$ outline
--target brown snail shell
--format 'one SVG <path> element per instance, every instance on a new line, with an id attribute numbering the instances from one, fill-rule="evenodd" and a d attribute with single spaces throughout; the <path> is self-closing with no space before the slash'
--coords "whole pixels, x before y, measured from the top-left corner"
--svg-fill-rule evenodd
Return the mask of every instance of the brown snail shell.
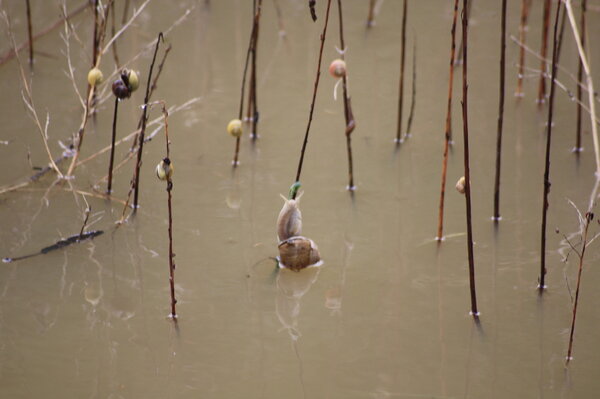
<path id="1" fill-rule="evenodd" d="M 277 220 L 277 233 L 279 242 L 287 239 L 291 237 L 300 235 L 302 227 L 302 218 L 299 206 L 299 201 L 302 194 L 301 192 L 297 199 L 287 199 L 283 196 L 281 196 L 285 202 L 281 210 Z"/>
<path id="2" fill-rule="evenodd" d="M 317 245 L 311 239 L 301 236 L 294 236 L 280 242 L 279 246 L 280 262 L 281 265 L 292 270 L 297 271 L 320 262 L 320 255 Z"/>

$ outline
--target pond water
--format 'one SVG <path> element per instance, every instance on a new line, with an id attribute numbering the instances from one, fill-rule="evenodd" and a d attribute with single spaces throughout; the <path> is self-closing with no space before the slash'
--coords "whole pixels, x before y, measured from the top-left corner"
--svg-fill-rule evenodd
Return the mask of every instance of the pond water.
<path id="1" fill-rule="evenodd" d="M 243 134 L 239 167 L 232 171 L 234 140 L 224 131 L 228 121 L 237 117 L 242 74 L 252 19 L 252 2 L 242 0 L 149 2 L 116 43 L 122 63 L 148 48 L 128 66 L 139 71 L 144 88 L 152 53 L 148 46 L 161 30 L 172 47 L 153 98 L 177 107 L 193 99 L 189 107 L 169 114 L 170 155 L 174 163 L 173 216 L 178 324 L 170 320 L 166 185 L 154 178 L 154 167 L 166 154 L 162 129 L 144 148 L 138 213 L 117 228 L 133 171 L 133 160 L 115 171 L 114 201 L 72 192 L 103 193 L 108 162 L 107 152 L 77 167 L 74 180 L 56 183 L 51 172 L 32 185 L 0 195 L 0 257 L 15 257 L 35 253 L 61 239 L 79 233 L 88 201 L 91 211 L 88 229 L 105 231 L 96 238 L 0 267 L 0 396 L 8 398 L 73 397 L 104 398 L 510 398 L 586 398 L 598 395 L 600 348 L 596 340 L 600 316 L 597 242 L 586 253 L 572 363 L 565 369 L 574 286 L 578 263 L 563 236 L 578 244 L 578 216 L 568 199 L 585 211 L 594 182 L 595 162 L 588 114 L 584 114 L 584 152 L 577 158 L 571 151 L 575 141 L 575 105 L 564 90 L 557 88 L 550 178 L 552 183 L 548 213 L 547 290 L 541 297 L 537 290 L 547 107 L 535 104 L 539 59 L 526 55 L 525 98 L 515 100 L 519 47 L 507 39 L 507 77 L 500 224 L 492 222 L 498 83 L 500 2 L 474 1 L 471 17 L 469 48 L 469 114 L 475 263 L 480 325 L 469 314 L 470 306 L 464 198 L 452 188 L 463 172 L 460 66 L 456 71 L 453 125 L 455 145 L 450 150 L 443 243 L 435 243 L 443 148 L 452 1 L 409 1 L 408 13 L 404 120 L 409 112 L 413 51 L 416 47 L 416 104 L 411 138 L 395 148 L 402 5 L 400 1 L 379 2 L 375 27 L 365 29 L 368 1 L 344 1 L 344 20 L 349 87 L 357 127 L 352 136 L 356 193 L 347 192 L 347 166 L 342 101 L 333 99 L 335 80 L 324 72 L 339 46 L 337 7 L 332 8 L 313 123 L 302 174 L 303 234 L 317 242 L 324 265 L 297 272 L 275 269 L 277 216 L 294 177 L 309 113 L 326 2 L 317 1 L 317 23 L 311 21 L 306 0 L 264 0 L 259 37 L 257 96 L 260 119 L 256 143 Z M 25 52 L 20 55 L 42 126 L 49 114 L 49 148 L 55 158 L 81 123 L 82 109 L 68 74 L 69 53 L 78 90 L 85 94 L 94 16 L 88 9 L 71 20 L 74 34 L 61 27 L 35 41 L 35 65 L 30 73 Z M 21 182 L 49 161 L 39 132 L 23 104 L 18 63 L 14 59 L 1 66 L 1 186 Z M 96 118 L 88 124 L 80 158 L 84 160 L 110 143 L 114 102 L 105 90 Z M 119 105 L 118 138 L 134 132 L 143 104 L 143 88 Z M 60 17 L 59 1 L 32 1 L 34 34 Z M 4 1 L 17 43 L 26 40 L 25 4 Z M 527 42 L 537 52 L 541 41 L 542 1 L 532 5 Z M 577 50 L 567 24 L 560 62 L 571 75 L 577 71 Z M 521 2 L 509 1 L 508 34 L 517 36 Z M 589 39 L 600 35 L 599 12 L 588 11 Z M 110 50 L 100 61 L 106 77 L 116 66 Z M 561 69 L 557 79 L 573 92 L 577 84 Z M 131 140 L 117 147 L 116 164 L 127 156 Z M 117 30 L 121 23 L 124 1 L 116 1 Z M 600 53 L 592 47 L 592 68 L 600 64 Z M 162 117 L 158 106 L 151 109 L 150 121 Z M 145 3 L 131 0 L 128 15 Z M 82 3 L 67 0 L 71 11 Z"/>

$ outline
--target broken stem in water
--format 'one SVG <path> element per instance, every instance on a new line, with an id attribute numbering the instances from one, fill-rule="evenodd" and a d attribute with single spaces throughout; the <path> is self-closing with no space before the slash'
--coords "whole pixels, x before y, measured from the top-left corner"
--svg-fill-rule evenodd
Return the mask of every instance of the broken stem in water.
<path id="1" fill-rule="evenodd" d="M 558 38 L 557 35 L 559 16 L 562 2 L 559 2 L 557 7 L 553 35 L 552 72 L 550 86 L 550 94 L 547 124 L 545 163 L 543 186 L 542 219 L 541 242 L 540 273 L 538 289 L 541 294 L 546 287 L 545 282 L 546 267 L 545 263 L 547 211 L 549 206 L 548 199 L 550 188 L 550 181 L 549 177 L 550 167 L 550 157 L 552 130 L 552 123 L 554 99 L 555 87 L 555 81 L 557 69 Z"/>
<path id="2" fill-rule="evenodd" d="M 519 41 L 524 44 L 526 39 L 527 23 L 530 5 L 531 5 L 531 0 L 522 0 L 521 10 L 521 14 L 519 30 Z M 518 98 L 522 98 L 524 94 L 522 88 L 524 70 L 525 54 L 525 50 L 522 45 L 520 48 L 519 54 L 518 73 L 517 88 L 514 95 Z"/>
<path id="3" fill-rule="evenodd" d="M 349 182 L 347 188 L 350 192 L 355 190 L 353 171 L 353 162 L 351 142 L 351 135 L 354 130 L 356 125 L 351 107 L 351 101 L 349 97 L 347 85 L 347 70 L 342 74 L 343 97 L 344 105 L 345 127 L 348 161 L 348 172 Z M 344 37 L 343 20 L 342 4 L 341 0 L 338 0 L 339 27 L 340 33 L 341 59 L 345 61 L 345 53 L 346 49 Z"/>
<path id="4" fill-rule="evenodd" d="M 375 16 L 375 8 L 376 0 L 369 0 L 369 5 L 368 16 L 366 24 L 367 28 L 373 27 L 372 26 L 376 23 L 374 22 Z"/>
<path id="5" fill-rule="evenodd" d="M 507 0 L 502 0 L 501 25 L 501 51 L 500 60 L 499 109 L 497 125 L 496 156 L 496 162 L 494 192 L 494 208 L 493 219 L 496 224 L 501 219 L 499 207 L 500 199 L 500 185 L 501 163 L 502 140 L 503 128 L 504 107 L 505 89 L 505 73 L 506 33 L 506 22 Z"/>
<path id="6" fill-rule="evenodd" d="M 577 28 L 573 11 L 572 9 L 571 0 L 565 0 L 565 5 L 568 15 L 570 24 L 572 28 L 581 61 L 586 75 L 588 94 L 593 142 L 596 161 L 596 177 L 600 177 L 600 144 L 598 138 L 597 124 L 595 123 L 596 117 L 594 93 L 595 93 L 593 83 L 591 71 L 585 51 L 583 47 L 581 36 Z"/>
<path id="7" fill-rule="evenodd" d="M 463 95 L 462 104 L 463 126 L 464 154 L 464 166 L 465 188 L 467 231 L 467 243 L 469 267 L 470 294 L 471 298 L 471 314 L 475 320 L 479 320 L 479 312 L 477 306 L 475 279 L 475 272 L 471 213 L 471 199 L 470 178 L 468 120 L 468 98 L 467 65 L 468 13 L 466 12 L 467 0 L 463 0 L 462 21 L 462 43 L 463 77 L 462 88 Z"/>
<path id="8" fill-rule="evenodd" d="M 438 216 L 438 226 L 436 240 L 441 242 L 443 239 L 443 226 L 444 210 L 445 192 L 447 171 L 448 155 L 451 138 L 452 99 L 453 85 L 455 51 L 456 49 L 456 27 L 458 11 L 458 6 L 459 0 L 454 0 L 454 6 L 453 19 L 451 31 L 451 49 L 450 53 L 448 89 L 447 108 L 444 137 L 444 146 L 440 196 Z"/>
<path id="9" fill-rule="evenodd" d="M 240 121 L 242 120 L 244 104 L 246 81 L 248 68 L 250 64 L 250 59 L 254 41 L 255 37 L 255 32 L 257 29 L 256 23 L 253 23 L 248 46 L 246 54 L 246 58 L 243 72 L 241 88 L 240 101 L 239 107 L 238 118 Z M 232 163 L 233 168 L 236 168 L 239 164 L 239 151 L 241 138 L 240 134 L 236 139 L 235 149 L 234 156 Z M 255 22 L 256 20 L 256 13 L 255 15 Z"/>
<path id="10" fill-rule="evenodd" d="M 541 105 L 545 102 L 546 88 L 545 82 L 546 64 L 545 59 L 547 54 L 548 38 L 550 20 L 551 8 L 551 0 L 544 0 L 543 17 L 542 42 L 541 51 L 541 55 L 542 59 L 540 69 L 540 78 L 539 82 L 537 102 Z"/>
<path id="11" fill-rule="evenodd" d="M 325 42 L 331 4 L 331 0 L 328 0 L 327 5 L 325 20 L 323 31 L 320 37 L 321 41 L 314 87 L 310 109 L 308 122 L 304 138 L 299 161 L 295 181 L 299 183 L 301 174 L 305 152 L 307 144 L 312 121 L 320 77 L 320 72 L 322 60 L 322 56 Z M 296 194 L 295 192 L 292 199 L 295 199 Z"/>
<path id="12" fill-rule="evenodd" d="M 413 46 L 412 68 L 411 97 L 411 102 L 408 120 L 406 130 L 404 136 L 404 140 L 408 139 L 411 135 L 411 130 L 414 114 L 416 103 L 416 52 L 417 45 L 416 41 L 416 37 L 415 35 Z"/>
<path id="13" fill-rule="evenodd" d="M 395 141 L 397 145 L 401 143 L 402 129 L 403 98 L 404 84 L 405 56 L 406 31 L 407 11 L 407 0 L 403 0 L 403 12 L 401 30 L 401 51 L 400 68 L 399 91 L 398 111 L 397 116 L 397 131 Z"/>
<path id="14" fill-rule="evenodd" d="M 142 126 L 139 134 L 137 158 L 134 175 L 134 197 L 133 206 L 134 212 L 137 210 L 139 202 L 138 203 L 139 195 L 139 181 L 142 159 L 144 138 L 147 120 L 147 112 L 152 74 L 159 46 L 161 39 L 164 43 L 164 38 L 162 32 L 159 32 L 156 44 L 148 75 L 146 89 L 142 114 Z"/>
<path id="15" fill-rule="evenodd" d="M 32 69 L 33 66 L 34 55 L 33 46 L 32 25 L 31 17 L 31 13 L 30 0 L 26 0 L 26 10 L 27 18 L 28 32 L 29 54 L 29 64 Z"/>
<path id="16" fill-rule="evenodd" d="M 108 180 L 107 187 L 107 194 L 110 194 L 112 191 L 112 182 L 114 159 L 116 133 L 117 117 L 118 111 L 119 99 L 116 95 L 115 98 L 114 112 L 112 130 L 111 148 L 109 164 Z"/>
<path id="17" fill-rule="evenodd" d="M 576 144 L 572 151 L 579 155 L 583 149 L 581 141 L 582 119 L 582 108 L 581 104 L 582 100 L 582 89 L 583 67 L 583 63 L 581 59 L 579 59 L 578 66 L 577 79 L 578 83 L 577 88 L 577 109 L 576 140 Z M 585 49 L 586 27 L 586 19 L 585 17 L 587 5 L 587 0 L 582 0 L 581 13 L 580 19 L 581 33 L 581 45 L 583 49 Z"/>

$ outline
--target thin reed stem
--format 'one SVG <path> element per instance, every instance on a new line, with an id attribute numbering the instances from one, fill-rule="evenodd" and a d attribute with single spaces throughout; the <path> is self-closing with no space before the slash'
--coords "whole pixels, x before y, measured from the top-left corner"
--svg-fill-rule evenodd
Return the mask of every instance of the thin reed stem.
<path id="1" fill-rule="evenodd" d="M 238 119 L 242 121 L 244 104 L 247 73 L 250 62 L 255 36 L 255 33 L 257 29 L 256 18 L 256 12 L 255 14 L 254 21 L 251 32 L 248 46 L 246 56 L 242 79 L 239 109 L 238 115 Z M 236 168 L 239 164 L 239 153 L 241 137 L 237 137 L 236 140 L 234 156 L 232 163 L 233 168 Z"/>
<path id="2" fill-rule="evenodd" d="M 531 0 L 522 0 L 521 9 L 521 13 L 519 31 L 519 41 L 524 44 L 526 39 L 527 24 Z M 514 95 L 518 98 L 522 98 L 524 94 L 522 88 L 523 78 L 524 74 L 525 54 L 525 49 L 522 45 L 520 48 L 519 54 L 518 73 L 517 88 Z"/>
<path id="3" fill-rule="evenodd" d="M 351 134 L 354 130 L 356 126 L 351 106 L 351 101 L 348 93 L 347 82 L 347 71 L 342 75 L 343 97 L 344 106 L 345 128 L 346 142 L 348 161 L 348 175 L 349 181 L 347 189 L 351 191 L 355 190 L 353 170 L 353 160 L 351 142 Z M 345 53 L 346 49 L 344 37 L 342 1 L 338 0 L 338 8 L 341 55 L 341 59 L 345 61 Z"/>
<path id="4" fill-rule="evenodd" d="M 369 7 L 367 20 L 366 24 L 367 28 L 371 28 L 375 23 L 374 21 L 375 17 L 375 8 L 376 0 L 369 0 Z"/>
<path id="5" fill-rule="evenodd" d="M 29 64 L 32 69 L 33 66 L 34 57 L 33 42 L 32 28 L 31 13 L 30 0 L 26 0 L 26 10 L 27 18 L 28 32 L 29 54 Z"/>
<path id="6" fill-rule="evenodd" d="M 501 27 L 501 51 L 500 60 L 499 109 L 497 125 L 496 156 L 495 185 L 494 183 L 494 210 L 493 219 L 496 223 L 501 219 L 499 207 L 500 207 L 500 186 L 501 164 L 502 141 L 505 93 L 505 75 L 506 63 L 505 59 L 506 51 L 506 24 L 507 0 L 502 0 Z"/>
<path id="7" fill-rule="evenodd" d="M 168 176 L 167 179 L 168 209 L 168 214 L 169 222 L 168 226 L 169 246 L 169 270 L 170 276 L 169 276 L 171 300 L 171 318 L 177 321 L 176 305 L 177 301 L 175 295 L 175 268 L 173 246 L 173 228 L 172 195 L 173 184 L 172 177 Z M 166 159 L 169 160 L 170 167 L 172 167 L 170 157 L 170 143 L 168 131 L 168 112 L 163 101 L 162 106 L 162 110 L 164 117 L 165 130 L 166 148 Z"/>
<path id="8" fill-rule="evenodd" d="M 558 39 L 557 35 L 559 16 L 562 2 L 559 2 L 557 7 L 553 35 L 552 70 L 550 88 L 550 100 L 548 112 L 546 142 L 545 165 L 543 187 L 542 218 L 541 243 L 540 273 L 538 289 L 541 294 L 546 287 L 545 281 L 546 269 L 546 236 L 547 212 L 549 204 L 548 199 L 551 184 L 549 176 L 550 170 L 550 156 L 552 132 L 552 127 L 555 85 L 554 81 L 556 77 L 557 68 L 558 44 Z"/>
<path id="9" fill-rule="evenodd" d="M 548 39 L 551 9 L 551 0 L 544 0 L 543 17 L 542 42 L 541 49 L 540 53 L 542 58 L 540 68 L 540 77 L 538 89 L 538 94 L 537 101 L 540 105 L 545 102 L 546 90 L 545 74 L 546 70 L 546 64 L 545 59 L 547 55 Z"/>
<path id="10" fill-rule="evenodd" d="M 596 163 L 596 178 L 600 177 L 600 145 L 599 141 L 596 121 L 595 100 L 594 98 L 595 94 L 592 77 L 591 70 L 583 47 L 582 40 L 576 25 L 574 14 L 572 9 L 571 0 L 565 0 L 565 6 L 568 14 L 569 20 L 575 39 L 582 64 L 586 75 L 588 96 L 593 140 Z"/>
<path id="11" fill-rule="evenodd" d="M 328 0 L 327 5 L 325 20 L 323 31 L 320 37 L 321 41 L 314 87 L 310 109 L 308 122 L 304 138 L 299 161 L 296 175 L 295 182 L 299 182 L 300 180 L 304 157 L 308 141 L 309 134 L 312 121 L 320 77 L 320 71 L 321 67 L 323 50 L 326 37 L 328 23 L 331 4 L 331 0 Z M 296 191 L 291 199 L 295 199 L 297 193 Z"/>
<path id="12" fill-rule="evenodd" d="M 149 71 L 147 82 L 143 108 L 142 113 L 142 124 L 140 134 L 139 134 L 137 159 L 135 167 L 134 180 L 134 200 L 133 204 L 134 212 L 137 210 L 139 202 L 139 180 L 141 168 L 143 150 L 144 138 L 147 120 L 147 112 L 152 74 L 159 46 L 161 39 L 164 43 L 164 38 L 161 31 L 158 35 L 158 39 L 156 43 L 155 49 Z"/>
<path id="13" fill-rule="evenodd" d="M 588 242 L 587 241 L 589 226 L 593 218 L 593 213 L 587 212 L 585 216 L 585 226 L 582 241 L 582 247 L 581 251 L 578 255 L 579 259 L 579 263 L 576 286 L 575 295 L 572 311 L 572 317 L 570 329 L 568 351 L 567 350 L 566 364 L 568 365 L 572 359 L 572 355 L 574 335 L 575 327 L 578 305 L 581 283 L 581 278 L 583 269 L 583 265 L 584 257 L 586 250 Z"/>
<path id="14" fill-rule="evenodd" d="M 440 198 L 438 216 L 438 226 L 436 240 L 441 241 L 443 240 L 443 224 L 444 212 L 445 190 L 446 185 L 447 169 L 449 146 L 451 140 L 452 106 L 453 81 L 454 73 L 456 42 L 456 30 L 459 0 L 454 0 L 454 6 L 453 19 L 451 31 L 451 49 L 450 54 L 448 87 L 447 110 L 445 126 L 443 159 L 441 183 Z"/>
<path id="15" fill-rule="evenodd" d="M 401 30 L 401 51 L 400 68 L 399 91 L 398 111 L 397 116 L 397 129 L 395 143 L 400 144 L 401 143 L 402 127 L 403 100 L 404 84 L 405 56 L 406 31 L 407 11 L 407 0 L 403 0 L 403 12 Z"/>
<path id="16" fill-rule="evenodd" d="M 116 95 L 115 97 L 114 114 L 113 119 L 112 132 L 111 147 L 109 165 L 108 179 L 107 188 L 107 194 L 110 194 L 112 191 L 112 180 L 113 172 L 114 158 L 116 135 L 117 117 L 118 111 L 119 99 Z"/>
<path id="17" fill-rule="evenodd" d="M 582 100 L 582 93 L 583 63 L 581 59 L 578 59 L 578 65 L 577 80 L 579 83 L 577 86 L 577 106 L 576 139 L 576 144 L 572 151 L 579 155 L 583 149 L 581 140 L 582 122 L 582 108 L 581 104 Z M 585 50 L 586 28 L 586 18 L 587 0 L 582 0 L 580 20 L 581 32 L 581 44 L 583 49 Z"/>
<path id="18" fill-rule="evenodd" d="M 257 51 L 259 32 L 259 28 L 262 4 L 262 0 L 259 0 L 255 11 L 254 24 L 257 26 L 254 30 L 254 37 L 252 41 L 252 59 L 251 82 L 251 110 L 251 125 L 252 123 L 251 137 L 254 141 L 257 137 L 257 126 L 259 117 L 259 113 L 257 107 Z"/>
<path id="19" fill-rule="evenodd" d="M 462 74 L 463 78 L 462 87 L 463 96 L 462 103 L 463 127 L 464 153 L 464 168 L 466 209 L 467 231 L 467 243 L 469 267 L 470 294 L 471 300 L 471 315 L 478 321 L 479 315 L 477 304 L 475 281 L 475 272 L 471 213 L 471 202 L 470 173 L 469 156 L 468 107 L 467 55 L 468 33 L 468 13 L 466 12 L 467 0 L 463 0 L 462 25 L 462 50 L 463 69 Z"/>
<path id="20" fill-rule="evenodd" d="M 404 140 L 408 139 L 411 135 L 411 129 L 414 116 L 415 109 L 416 103 L 416 78 L 417 74 L 416 69 L 416 51 L 417 47 L 416 40 L 415 36 L 413 45 L 412 64 L 412 71 L 411 94 L 411 102 L 408 120 L 406 130 L 404 136 Z"/>

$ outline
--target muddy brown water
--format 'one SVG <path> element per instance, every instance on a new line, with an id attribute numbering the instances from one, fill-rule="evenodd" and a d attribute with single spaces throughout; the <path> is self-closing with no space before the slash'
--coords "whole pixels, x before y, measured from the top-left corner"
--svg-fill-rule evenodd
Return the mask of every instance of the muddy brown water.
<path id="1" fill-rule="evenodd" d="M 459 398 L 589 398 L 598 395 L 600 355 L 596 332 L 600 321 L 596 242 L 586 252 L 573 362 L 564 369 L 572 304 L 566 279 L 574 288 L 577 264 L 562 234 L 577 242 L 578 220 L 568 198 L 585 210 L 594 181 L 595 164 L 588 117 L 584 123 L 584 151 L 579 160 L 570 152 L 574 144 L 575 106 L 563 89 L 557 91 L 552 152 L 547 264 L 547 291 L 541 298 L 537 293 L 546 109 L 535 105 L 539 61 L 528 53 L 524 99 L 515 101 L 518 48 L 509 38 L 507 45 L 507 86 L 501 204 L 502 220 L 496 229 L 492 221 L 499 48 L 499 2 L 479 1 L 473 4 L 469 49 L 471 159 L 476 276 L 481 323 L 477 328 L 469 314 L 464 198 L 452 188 L 462 173 L 462 124 L 459 103 L 461 69 L 457 69 L 453 126 L 455 143 L 450 153 L 444 243 L 435 244 L 445 116 L 452 3 L 446 0 L 409 2 L 405 118 L 408 113 L 413 42 L 417 47 L 417 103 L 411 138 L 394 150 L 400 45 L 401 1 L 383 1 L 373 29 L 365 30 L 368 1 L 344 1 L 349 85 L 357 126 L 353 134 L 356 192 L 353 199 L 346 190 L 346 157 L 342 103 L 333 99 L 335 80 L 323 72 L 302 178 L 303 234 L 317 242 L 325 264 L 299 273 L 275 270 L 273 256 L 277 255 L 275 221 L 295 172 L 308 114 L 326 1 L 317 2 L 319 20 L 313 24 L 305 1 L 264 1 L 258 53 L 259 140 L 252 144 L 244 134 L 238 170 L 231 172 L 234 141 L 224 130 L 228 121 L 237 116 L 240 83 L 251 20 L 251 1 L 151 1 L 118 42 L 119 59 L 128 60 L 188 11 L 187 17 L 165 36 L 173 47 L 154 97 L 173 107 L 199 97 L 188 109 L 170 114 L 169 125 L 175 169 L 173 197 L 179 330 L 169 319 L 167 216 L 165 185 L 154 178 L 154 166 L 165 155 L 162 130 L 144 148 L 139 213 L 116 230 L 123 205 L 90 196 L 92 228 L 106 232 L 92 240 L 0 267 L 0 396 L 8 398 L 75 397 L 104 398 Z M 0 257 L 31 254 L 80 231 L 85 203 L 65 182 L 53 186 L 52 174 L 25 189 L 0 195 Z M 49 114 L 49 147 L 55 156 L 79 125 L 82 113 L 68 71 L 63 27 L 34 42 L 37 53 L 32 76 L 21 53 L 26 73 L 31 79 L 35 106 L 43 123 Z M 16 60 L 1 66 L 0 185 L 10 185 L 33 173 L 30 167 L 48 164 L 41 139 L 21 100 L 21 84 Z M 92 14 L 89 10 L 72 20 L 77 36 L 68 37 L 78 89 L 83 92 L 90 61 Z M 81 157 L 86 158 L 110 142 L 112 98 L 100 105 L 97 120 L 88 126 Z M 77 168 L 73 188 L 88 192 L 107 172 L 107 153 Z M 120 105 L 118 134 L 121 138 L 135 129 L 143 99 L 142 89 Z M 50 24 L 59 14 L 57 2 L 33 1 L 34 32 Z M 10 16 L 17 43 L 26 39 L 25 6 L 16 2 L 2 2 Z M 542 3 L 534 1 L 527 40 L 532 49 L 539 49 Z M 322 71 L 337 54 L 337 9 L 333 6 Z M 568 26 L 560 62 L 572 74 L 577 70 L 577 52 Z M 131 161 L 115 173 L 115 197 L 124 200 L 133 169 Z M 510 2 L 508 33 L 517 36 L 520 2 Z M 151 54 L 146 52 L 132 63 L 145 85 Z M 599 34 L 598 11 L 589 11 L 590 42 Z M 100 63 L 106 75 L 115 67 L 110 51 Z M 574 92 L 575 82 L 561 70 L 557 78 Z M 281 8 L 285 36 L 280 35 L 275 3 Z M 118 148 L 117 162 L 126 157 L 129 141 Z M 592 68 L 600 64 L 598 49 L 592 48 Z M 123 2 L 117 2 L 120 22 Z M 150 119 L 161 117 L 156 107 Z M 70 10 L 79 2 L 67 1 Z"/>

